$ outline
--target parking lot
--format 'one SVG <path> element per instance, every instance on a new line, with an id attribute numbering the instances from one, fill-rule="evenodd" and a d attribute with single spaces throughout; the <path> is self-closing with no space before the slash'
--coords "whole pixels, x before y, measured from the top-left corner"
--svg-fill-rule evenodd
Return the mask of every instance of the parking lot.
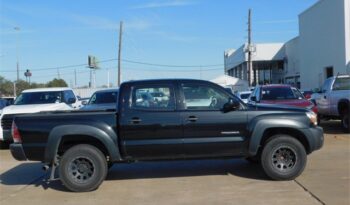
<path id="1" fill-rule="evenodd" d="M 292 181 L 277 182 L 267 179 L 258 165 L 251 164 L 241 159 L 185 161 L 139 163 L 131 164 L 117 164 L 112 167 L 105 181 L 96 191 L 87 193 L 76 193 L 68 192 L 59 181 L 52 182 L 48 185 L 45 180 L 49 174 L 42 171 L 41 163 L 31 162 L 19 162 L 13 159 L 8 150 L 0 150 L 0 171 L 1 175 L 0 196 L 0 204 L 54 204 L 153 204 L 281 204 L 350 204 L 350 136 L 341 132 L 338 121 L 331 121 L 322 123 L 325 130 L 325 143 L 322 149 L 311 154 L 308 158 L 308 163 L 306 169 L 300 177 Z"/>

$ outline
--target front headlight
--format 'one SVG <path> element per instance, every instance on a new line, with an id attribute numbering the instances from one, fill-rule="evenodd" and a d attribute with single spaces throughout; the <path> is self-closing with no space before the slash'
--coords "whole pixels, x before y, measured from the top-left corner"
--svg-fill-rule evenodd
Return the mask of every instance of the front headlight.
<path id="1" fill-rule="evenodd" d="M 310 123 L 316 126 L 317 126 L 317 116 L 314 112 L 310 111 L 312 112 L 306 112 L 307 117 L 310 119 Z"/>

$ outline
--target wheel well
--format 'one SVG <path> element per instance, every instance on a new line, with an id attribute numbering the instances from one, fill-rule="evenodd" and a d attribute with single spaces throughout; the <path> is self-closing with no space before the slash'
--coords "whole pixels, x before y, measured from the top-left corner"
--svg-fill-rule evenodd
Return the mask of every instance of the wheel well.
<path id="1" fill-rule="evenodd" d="M 56 152 L 60 155 L 63 155 L 65 151 L 74 146 L 80 144 L 88 144 L 93 146 L 97 148 L 105 155 L 107 159 L 109 158 L 109 154 L 107 149 L 103 143 L 99 140 L 94 137 L 86 135 L 66 135 L 61 138 L 60 144 L 58 148 L 58 152 Z"/>
<path id="2" fill-rule="evenodd" d="M 283 134 L 288 135 L 296 139 L 300 142 L 301 142 L 305 149 L 307 153 L 310 153 L 310 147 L 308 142 L 304 134 L 301 132 L 295 129 L 291 128 L 270 128 L 266 130 L 265 130 L 262 138 L 260 144 L 260 150 L 266 144 L 269 139 L 270 139 L 275 135 L 279 134 Z"/>
<path id="3" fill-rule="evenodd" d="M 349 107 L 350 107 L 349 101 L 345 100 L 341 100 L 338 104 L 338 112 L 341 116 L 345 111 L 349 111 Z"/>

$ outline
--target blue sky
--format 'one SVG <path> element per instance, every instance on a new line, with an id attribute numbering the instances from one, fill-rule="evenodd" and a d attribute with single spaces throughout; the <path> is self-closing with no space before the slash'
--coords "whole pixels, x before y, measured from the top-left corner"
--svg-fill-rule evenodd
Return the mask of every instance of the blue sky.
<path id="1" fill-rule="evenodd" d="M 122 62 L 122 80 L 150 78 L 167 78 L 178 77 L 210 79 L 224 73 L 223 62 L 224 49 L 240 47 L 246 40 L 247 18 L 248 9 L 252 8 L 253 38 L 253 43 L 266 42 L 284 42 L 298 35 L 298 14 L 314 4 L 317 0 L 303 0 L 299 1 L 281 0 L 152 0 L 131 0 L 99 1 L 95 0 L 77 1 L 64 0 L 60 1 L 37 0 L 33 1 L 19 0 L 0 0 L 0 75 L 12 80 L 16 79 L 16 40 L 19 46 L 20 76 L 24 80 L 23 71 L 29 68 L 33 74 L 32 81 L 39 82 L 45 82 L 58 76 L 56 67 L 64 67 L 59 69 L 61 78 L 65 79 L 69 84 L 74 83 L 74 69 L 77 73 L 77 86 L 87 85 L 89 81 L 89 72 L 85 65 L 65 68 L 66 65 L 78 65 L 87 63 L 87 55 L 94 55 L 101 60 L 117 58 L 119 23 L 122 19 L 124 25 L 122 59 L 134 61 L 158 64 L 192 66 L 194 67 L 171 67 L 143 65 L 127 62 Z M 117 77 L 117 61 L 100 63 L 101 69 L 96 72 L 97 86 L 107 84 L 107 70 L 109 69 L 111 82 L 115 84 Z M 19 32 L 13 30 L 17 26 L 21 28 Z"/>

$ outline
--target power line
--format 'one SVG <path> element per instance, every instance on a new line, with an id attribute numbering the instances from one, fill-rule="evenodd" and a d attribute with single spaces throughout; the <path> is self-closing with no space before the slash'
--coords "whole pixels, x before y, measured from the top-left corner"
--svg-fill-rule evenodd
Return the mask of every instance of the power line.
<path id="1" fill-rule="evenodd" d="M 164 67 L 174 67 L 181 68 L 179 67 L 186 68 L 192 68 L 207 67 L 211 67 L 222 66 L 225 64 L 219 64 L 199 65 L 177 65 L 165 64 L 161 64 L 145 62 L 131 60 L 125 59 L 121 59 L 122 62 L 145 65 L 151 66 Z M 32 68 L 31 71 L 51 70 L 63 69 L 70 68 L 85 66 L 87 66 L 87 63 L 81 63 L 83 64 L 78 64 L 59 66 L 52 67 L 36 68 Z M 113 58 L 113 59 L 100 60 L 99 63 L 103 63 L 108 62 L 115 61 L 119 60 L 117 58 Z M 15 72 L 17 71 L 9 70 L 3 70 L 0 72 Z"/>

